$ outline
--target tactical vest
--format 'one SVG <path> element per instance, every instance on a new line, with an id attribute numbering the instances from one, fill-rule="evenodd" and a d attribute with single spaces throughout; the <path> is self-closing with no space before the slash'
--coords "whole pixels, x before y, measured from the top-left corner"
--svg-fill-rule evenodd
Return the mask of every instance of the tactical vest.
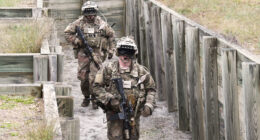
<path id="1" fill-rule="evenodd" d="M 111 93 L 121 99 L 121 97 L 117 90 L 115 85 L 112 81 L 112 79 L 121 77 L 123 80 L 124 89 L 127 100 L 131 102 L 133 108 L 136 109 L 136 106 L 138 101 L 138 99 L 140 103 L 138 109 L 142 107 L 145 103 L 145 94 L 144 83 L 139 81 L 141 76 L 140 73 L 140 69 L 138 65 L 137 68 L 137 72 L 133 73 L 120 73 L 119 71 L 119 67 L 118 65 L 113 68 L 112 69 L 111 77 L 106 77 L 106 79 L 108 78 L 110 82 L 108 86 L 110 88 L 107 90 L 111 91 Z"/>
<path id="2" fill-rule="evenodd" d="M 99 30 L 99 25 L 96 25 L 92 26 L 88 24 L 86 24 L 83 28 L 84 35 L 86 40 L 87 40 L 88 45 L 93 48 L 100 48 L 101 42 L 102 41 L 101 30 Z"/>

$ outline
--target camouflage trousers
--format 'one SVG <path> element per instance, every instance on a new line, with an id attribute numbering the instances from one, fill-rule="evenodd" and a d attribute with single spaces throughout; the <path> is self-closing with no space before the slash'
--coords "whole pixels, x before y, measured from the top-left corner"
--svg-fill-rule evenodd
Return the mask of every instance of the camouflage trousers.
<path id="1" fill-rule="evenodd" d="M 83 50 L 80 50 L 78 53 L 78 72 L 77 76 L 80 81 L 81 81 L 81 85 L 80 83 L 82 94 L 86 97 L 84 98 L 89 98 L 93 93 L 93 87 L 92 87 L 95 77 L 96 74 L 98 70 L 94 64 L 94 63 L 90 61 L 89 57 L 84 54 Z M 101 66 L 101 63 L 100 64 Z"/>
<path id="2" fill-rule="evenodd" d="M 126 140 L 125 137 L 125 135 L 123 131 L 123 120 L 109 120 L 110 117 L 114 114 L 115 114 L 114 112 L 110 111 L 109 110 L 106 114 L 107 120 L 107 128 L 108 126 L 107 136 L 109 140 Z M 137 117 L 135 121 L 136 125 L 131 129 L 130 138 L 130 140 L 138 140 L 139 138 L 140 119 L 139 118 L 141 117 Z"/>

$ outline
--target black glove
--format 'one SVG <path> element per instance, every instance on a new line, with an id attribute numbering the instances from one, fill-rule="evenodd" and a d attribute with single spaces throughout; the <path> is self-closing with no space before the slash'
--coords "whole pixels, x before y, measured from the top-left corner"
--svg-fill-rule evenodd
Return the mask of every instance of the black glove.
<path id="1" fill-rule="evenodd" d="M 113 53 L 108 53 L 108 59 L 111 59 L 113 57 Z"/>
<path id="2" fill-rule="evenodd" d="M 118 98 L 119 97 L 114 96 L 110 99 L 110 103 L 111 109 L 115 111 L 119 111 L 120 101 Z"/>

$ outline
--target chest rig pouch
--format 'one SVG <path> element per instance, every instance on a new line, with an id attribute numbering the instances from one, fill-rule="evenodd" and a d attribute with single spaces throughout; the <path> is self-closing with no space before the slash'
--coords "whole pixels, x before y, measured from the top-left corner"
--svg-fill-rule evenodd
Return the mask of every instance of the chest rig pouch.
<path id="1" fill-rule="evenodd" d="M 83 28 L 85 37 L 89 46 L 93 48 L 98 48 L 100 47 L 101 39 L 101 33 L 98 27 L 99 26 L 94 26 L 88 25 Z"/>
<path id="2" fill-rule="evenodd" d="M 134 110 L 137 109 L 139 109 L 145 102 L 145 94 L 144 81 L 146 76 L 143 76 L 139 78 L 139 71 L 134 75 L 124 75 L 124 74 L 120 76 L 120 75 L 117 70 L 114 70 L 112 73 L 111 77 L 110 77 L 111 79 L 121 77 L 123 80 L 123 86 L 125 94 L 125 95 L 127 98 L 128 102 L 131 102 L 131 104 Z M 110 88 L 113 92 L 112 93 L 117 96 L 119 94 L 113 89 L 116 89 L 115 85 L 111 82 L 110 84 Z M 120 97 L 119 98 L 120 100 Z"/>

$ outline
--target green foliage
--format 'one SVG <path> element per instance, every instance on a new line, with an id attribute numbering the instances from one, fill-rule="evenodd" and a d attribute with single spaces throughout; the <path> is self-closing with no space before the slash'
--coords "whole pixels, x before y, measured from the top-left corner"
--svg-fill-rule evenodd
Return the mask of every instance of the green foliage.
<path id="1" fill-rule="evenodd" d="M 49 19 L 44 19 L 46 20 L 37 20 L 30 22 L 25 22 L 25 23 L 5 25 L 0 25 L 0 53 L 39 53 L 40 51 L 41 43 L 44 37 L 50 30 L 52 26 L 53 21 Z"/>
<path id="2" fill-rule="evenodd" d="M 21 96 L 12 96 L 0 95 L 0 101 L 2 101 L 2 104 L 0 104 L 0 109 L 11 109 L 15 107 L 18 103 L 21 103 L 26 105 L 28 104 L 32 104 L 34 103 L 34 99 L 33 97 Z"/>
<path id="3" fill-rule="evenodd" d="M 13 136 L 18 136 L 20 134 L 17 132 L 11 132 L 10 135 Z"/>
<path id="4" fill-rule="evenodd" d="M 16 5 L 18 5 L 16 4 L 21 2 L 21 0 L 20 0 L 0 0 L 0 7 L 12 7 Z"/>
<path id="5" fill-rule="evenodd" d="M 2 123 L 1 125 L 0 123 L 0 128 L 4 128 L 8 129 L 12 128 L 13 125 L 10 123 Z"/>
<path id="6" fill-rule="evenodd" d="M 45 124 L 47 123 L 41 123 L 43 124 L 39 124 L 38 127 L 34 128 L 29 132 L 27 134 L 27 140 L 53 140 L 54 136 L 53 128 L 55 127 Z"/>

